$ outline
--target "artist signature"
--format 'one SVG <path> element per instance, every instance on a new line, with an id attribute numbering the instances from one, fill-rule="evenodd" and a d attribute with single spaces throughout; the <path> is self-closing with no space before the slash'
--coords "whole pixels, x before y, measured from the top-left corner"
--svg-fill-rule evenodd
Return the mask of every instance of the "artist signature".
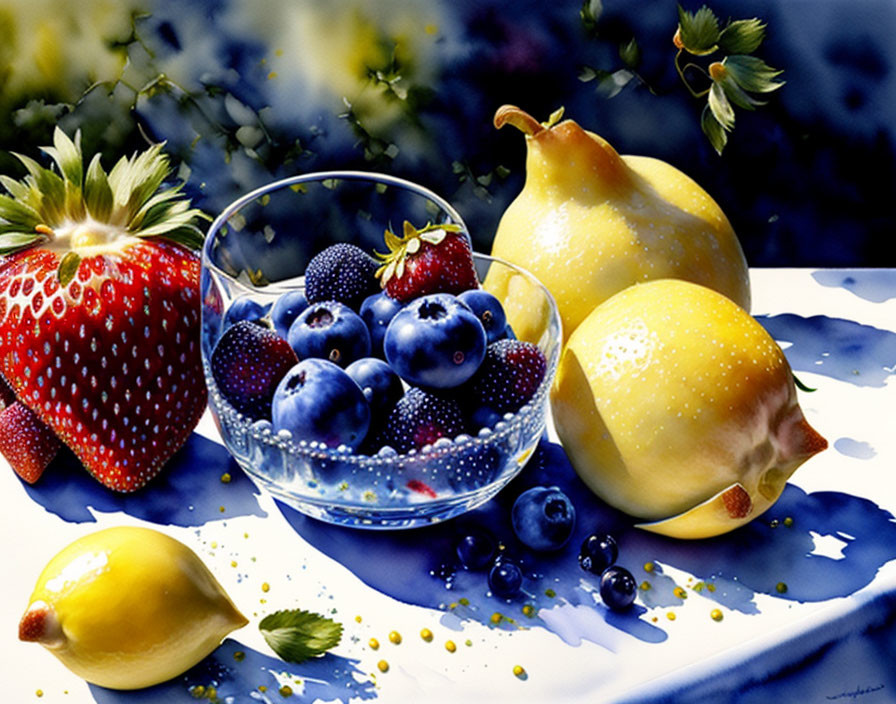
<path id="1" fill-rule="evenodd" d="M 880 691 L 886 687 L 883 683 L 879 685 L 864 687 L 857 687 L 853 690 L 845 691 L 835 695 L 830 695 L 826 696 L 826 700 L 856 699 L 860 697 Z"/>

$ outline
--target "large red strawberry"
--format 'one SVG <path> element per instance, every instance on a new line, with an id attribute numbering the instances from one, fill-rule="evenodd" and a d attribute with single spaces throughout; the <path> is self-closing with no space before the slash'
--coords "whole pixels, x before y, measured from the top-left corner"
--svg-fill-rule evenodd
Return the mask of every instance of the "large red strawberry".
<path id="1" fill-rule="evenodd" d="M 23 181 L 0 177 L 9 196 L 0 195 L 0 371 L 22 403 L 77 455 L 86 468 L 101 482 L 114 490 L 131 491 L 144 485 L 186 440 L 204 410 L 206 397 L 199 347 L 200 316 L 198 247 L 203 236 L 194 223 L 200 212 L 191 208 L 177 188 L 161 189 L 170 167 L 159 145 L 119 161 L 107 175 L 96 156 L 85 171 L 78 134 L 73 141 L 57 128 L 53 147 L 44 148 L 59 170 L 47 169 L 28 157 L 16 155 L 29 172 Z"/>
<path id="2" fill-rule="evenodd" d="M 399 237 L 389 230 L 385 231 L 385 242 L 389 250 L 386 254 L 376 253 L 382 264 L 377 273 L 382 287 L 389 296 L 402 302 L 421 296 L 439 292 L 456 294 L 479 286 L 478 280 L 472 257 L 472 250 L 469 238 L 460 226 L 454 224 L 428 225 L 418 231 L 410 222 L 405 221 L 403 236 Z"/>

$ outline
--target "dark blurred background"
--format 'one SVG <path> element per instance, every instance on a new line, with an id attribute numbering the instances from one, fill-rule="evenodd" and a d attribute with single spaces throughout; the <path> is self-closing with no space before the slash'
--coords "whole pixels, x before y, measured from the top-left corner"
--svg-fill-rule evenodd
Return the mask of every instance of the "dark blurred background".
<path id="1" fill-rule="evenodd" d="M 105 167 L 151 140 L 164 140 L 195 203 L 214 214 L 235 197 L 267 181 L 305 171 L 347 167 L 383 171 L 419 181 L 451 200 L 467 221 L 479 249 L 488 249 L 500 215 L 522 186 L 525 147 L 519 132 L 492 128 L 492 115 L 502 103 L 515 103 L 542 121 L 561 105 L 574 120 L 610 141 L 622 153 L 650 155 L 669 161 L 701 183 L 729 215 L 752 266 L 896 266 L 894 132 L 896 128 L 896 4 L 889 0 L 784 0 L 707 3 L 721 21 L 757 17 L 767 24 L 767 37 L 755 54 L 778 70 L 786 84 L 755 111 L 739 110 L 724 153 L 718 155 L 700 129 L 701 101 L 688 93 L 675 70 L 673 37 L 679 20 L 676 2 L 489 0 L 264 0 L 183 1 L 162 0 L 9 2 L 0 2 L 0 148 L 33 154 L 51 139 L 54 124 L 81 131 L 85 152 L 103 151 Z M 1 172 L 19 175 L 19 164 L 4 154 Z M 684 9 L 696 13 L 700 4 L 684 2 Z"/>

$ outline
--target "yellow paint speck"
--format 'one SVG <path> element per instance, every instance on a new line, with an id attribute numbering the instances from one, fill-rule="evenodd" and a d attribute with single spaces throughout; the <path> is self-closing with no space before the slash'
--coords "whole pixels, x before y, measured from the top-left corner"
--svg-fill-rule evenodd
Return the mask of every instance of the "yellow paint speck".
<path id="1" fill-rule="evenodd" d="M 388 637 L 390 642 L 396 645 L 402 643 L 402 638 L 399 632 L 393 630 L 389 633 Z"/>
<path id="2" fill-rule="evenodd" d="M 433 635 L 432 631 L 428 628 L 423 628 L 420 632 L 420 637 L 425 641 L 430 643 L 433 639 Z"/>
<path id="3" fill-rule="evenodd" d="M 387 661 L 385 660 L 380 660 L 377 664 L 377 668 L 383 673 L 387 672 L 389 669 L 389 665 Z"/>
<path id="4" fill-rule="evenodd" d="M 445 649 L 449 652 L 454 653 L 456 650 L 456 645 L 453 640 L 448 640 L 445 644 Z"/>

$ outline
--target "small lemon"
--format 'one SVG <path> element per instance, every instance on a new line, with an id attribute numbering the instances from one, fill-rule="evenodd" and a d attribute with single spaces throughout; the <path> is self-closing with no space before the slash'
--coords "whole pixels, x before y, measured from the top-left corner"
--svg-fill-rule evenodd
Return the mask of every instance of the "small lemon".
<path id="1" fill-rule="evenodd" d="M 73 672 L 91 683 L 114 689 L 134 689 L 154 685 L 181 674 L 213 651 L 228 633 L 246 624 L 248 620 L 237 610 L 209 570 L 190 548 L 157 530 L 140 527 L 114 527 L 89 534 L 73 542 L 52 558 L 40 575 L 19 628 L 19 639 L 41 642 Z"/>
<path id="2" fill-rule="evenodd" d="M 562 355 L 550 398 L 557 433 L 572 463 L 585 483 L 609 504 L 649 522 L 641 527 L 675 537 L 698 538 L 724 533 L 757 517 L 778 499 L 790 474 L 805 460 L 826 447 L 826 441 L 808 425 L 799 406 L 790 367 L 780 347 L 753 317 L 726 297 L 706 287 L 681 280 L 666 279 L 631 286 L 596 307 L 571 336 Z"/>

